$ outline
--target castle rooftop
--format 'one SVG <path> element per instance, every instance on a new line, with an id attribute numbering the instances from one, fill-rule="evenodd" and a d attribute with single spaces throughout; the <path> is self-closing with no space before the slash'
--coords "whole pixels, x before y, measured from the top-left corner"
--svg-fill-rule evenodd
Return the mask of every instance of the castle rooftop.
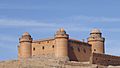
<path id="1" fill-rule="evenodd" d="M 71 38 L 68 40 L 71 41 L 84 44 L 88 44 L 89 43 L 78 40 Z M 91 46 L 90 44 L 89 46 Z"/>
<path id="2" fill-rule="evenodd" d="M 101 33 L 101 31 L 99 29 L 95 28 L 93 29 L 92 29 L 90 33 Z"/>
<path id="3" fill-rule="evenodd" d="M 31 35 L 27 32 L 25 32 L 24 31 L 23 36 L 27 35 Z"/>
<path id="4" fill-rule="evenodd" d="M 50 37 L 50 38 L 39 39 L 37 40 L 33 40 L 33 42 L 38 42 L 43 41 L 54 40 L 54 37 Z"/>
<path id="5" fill-rule="evenodd" d="M 66 30 L 65 32 L 64 28 L 61 28 L 55 33 L 59 35 L 60 34 L 66 34 Z"/>

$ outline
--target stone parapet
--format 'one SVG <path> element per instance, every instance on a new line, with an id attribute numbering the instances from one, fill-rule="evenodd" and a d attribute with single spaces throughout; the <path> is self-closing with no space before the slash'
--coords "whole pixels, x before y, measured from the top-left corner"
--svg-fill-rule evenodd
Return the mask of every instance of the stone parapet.
<path id="1" fill-rule="evenodd" d="M 91 62 L 92 60 L 92 64 L 97 64 L 107 66 L 109 65 L 116 66 L 120 65 L 120 57 L 119 56 L 115 56 L 104 54 L 93 53 L 92 55 Z"/>

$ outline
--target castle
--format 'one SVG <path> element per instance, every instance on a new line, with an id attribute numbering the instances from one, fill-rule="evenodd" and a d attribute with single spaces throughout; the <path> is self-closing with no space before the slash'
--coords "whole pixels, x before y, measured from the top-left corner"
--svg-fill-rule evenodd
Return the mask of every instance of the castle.
<path id="1" fill-rule="evenodd" d="M 58 30 L 55 34 L 53 38 L 49 38 L 40 40 L 33 40 L 30 34 L 27 32 L 24 33 L 21 38 L 19 38 L 18 55 L 18 59 L 21 60 L 19 59 L 35 58 L 43 56 L 52 56 L 52 58 L 55 58 L 59 60 L 65 61 L 69 61 L 86 62 L 91 62 L 92 64 L 109 65 L 120 65 L 120 57 L 111 55 L 107 55 L 105 54 L 105 50 L 104 45 L 105 39 L 102 35 L 101 31 L 98 29 L 92 29 L 90 33 L 90 35 L 87 40 L 88 40 L 87 42 L 83 41 L 80 41 L 75 39 L 71 39 L 64 29 L 62 28 Z"/>

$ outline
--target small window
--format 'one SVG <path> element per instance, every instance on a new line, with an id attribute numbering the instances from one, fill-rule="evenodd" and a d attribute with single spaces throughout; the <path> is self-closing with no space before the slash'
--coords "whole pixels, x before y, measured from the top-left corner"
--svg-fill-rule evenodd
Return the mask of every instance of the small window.
<path id="1" fill-rule="evenodd" d="M 93 50 L 96 51 L 96 49 Z"/>
<path id="2" fill-rule="evenodd" d="M 40 41 L 39 44 L 41 43 Z"/>
<path id="3" fill-rule="evenodd" d="M 46 42 L 49 43 L 49 41 Z"/>
<path id="4" fill-rule="evenodd" d="M 74 49 L 71 45 L 71 50 L 73 50 Z"/>
<path id="5" fill-rule="evenodd" d="M 34 46 L 33 51 L 35 51 L 35 47 Z"/>
<path id="6" fill-rule="evenodd" d="M 84 48 L 84 53 L 86 53 L 86 50 Z"/>
<path id="7" fill-rule="evenodd" d="M 44 51 L 44 46 L 42 48 Z"/>
<path id="8" fill-rule="evenodd" d="M 80 48 L 78 48 L 79 53 L 80 52 Z"/>
<path id="9" fill-rule="evenodd" d="M 97 57 L 96 60 L 98 60 Z"/>
<path id="10" fill-rule="evenodd" d="M 54 48 L 54 45 L 52 45 L 52 48 Z"/>

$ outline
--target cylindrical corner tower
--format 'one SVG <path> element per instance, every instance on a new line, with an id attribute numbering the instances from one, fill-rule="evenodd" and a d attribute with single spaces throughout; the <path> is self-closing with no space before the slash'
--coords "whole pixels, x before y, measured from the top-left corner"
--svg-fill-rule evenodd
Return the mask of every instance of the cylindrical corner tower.
<path id="1" fill-rule="evenodd" d="M 58 30 L 55 35 L 55 44 L 56 42 L 55 49 L 55 57 L 59 58 L 63 60 L 68 60 L 68 41 L 69 35 L 65 33 L 67 32 L 62 28 Z"/>
<path id="2" fill-rule="evenodd" d="M 92 53 L 101 53 L 101 54 L 105 53 L 104 44 L 105 38 L 102 37 L 102 34 L 99 29 L 92 29 L 91 34 L 90 32 L 90 37 L 88 39 L 88 43 L 92 45 Z"/>
<path id="3" fill-rule="evenodd" d="M 26 32 L 21 36 L 23 37 L 19 38 L 19 48 L 18 48 L 19 50 L 18 54 L 19 52 L 18 57 L 21 58 L 30 58 L 31 56 L 32 51 L 31 53 L 32 41 L 32 39 L 29 33 L 27 32 Z"/>

